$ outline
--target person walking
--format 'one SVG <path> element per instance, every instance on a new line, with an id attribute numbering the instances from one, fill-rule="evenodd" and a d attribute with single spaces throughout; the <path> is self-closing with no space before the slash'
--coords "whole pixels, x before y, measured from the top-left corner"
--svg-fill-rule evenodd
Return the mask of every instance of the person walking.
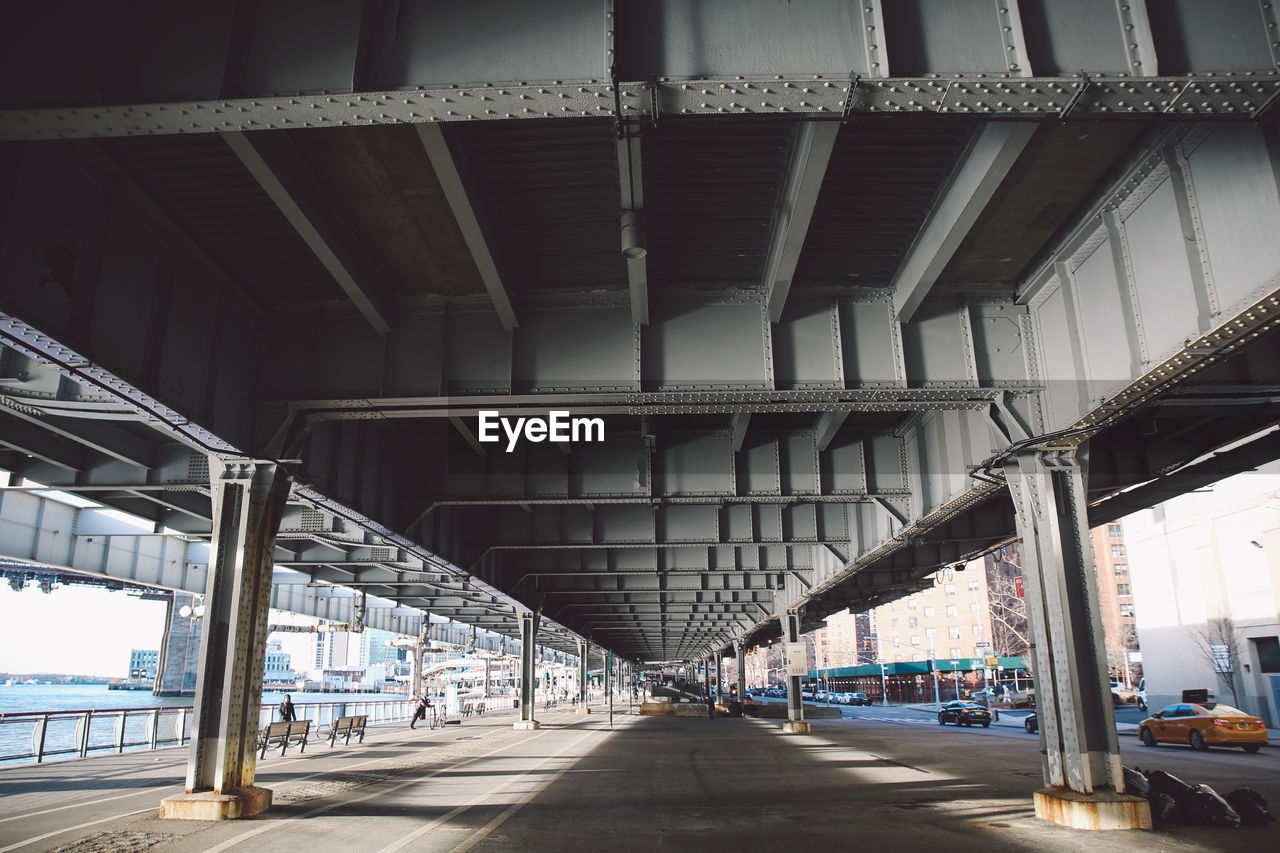
<path id="1" fill-rule="evenodd" d="M 290 696 L 286 694 L 279 706 L 279 712 L 281 717 L 281 721 L 288 722 L 293 722 L 296 718 L 296 710 L 292 702 Z"/>
<path id="2" fill-rule="evenodd" d="M 427 697 L 423 694 L 419 699 L 409 726 L 411 730 L 415 729 L 416 721 L 425 719 L 427 709 L 431 706 Z"/>
<path id="3" fill-rule="evenodd" d="M 714 719 L 716 703 L 714 696 L 708 693 L 706 697 L 706 702 L 708 713 L 708 719 Z"/>

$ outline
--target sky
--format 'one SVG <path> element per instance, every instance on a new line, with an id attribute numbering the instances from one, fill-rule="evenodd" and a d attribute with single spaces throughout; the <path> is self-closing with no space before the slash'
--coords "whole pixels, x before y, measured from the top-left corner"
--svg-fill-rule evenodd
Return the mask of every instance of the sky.
<path id="1" fill-rule="evenodd" d="M 42 593 L 37 585 L 28 585 L 22 592 L 15 592 L 6 584 L 0 586 L 0 671 L 16 673 L 41 672 L 127 678 L 131 649 L 159 649 L 163 634 L 166 606 L 164 601 L 144 601 L 123 592 L 83 586 L 57 587 L 49 594 Z"/>
<path id="2" fill-rule="evenodd" d="M 0 672 L 21 673 L 50 673 L 127 678 L 131 649 L 160 650 L 167 605 L 162 601 L 145 601 L 124 592 L 84 586 L 59 586 L 47 595 L 33 584 L 16 593 L 6 584 L 0 586 Z M 273 634 L 273 639 L 280 640 L 284 651 L 293 655 L 294 669 L 310 669 L 314 634 Z M 314 624 L 315 619 L 271 610 L 271 623 Z"/>

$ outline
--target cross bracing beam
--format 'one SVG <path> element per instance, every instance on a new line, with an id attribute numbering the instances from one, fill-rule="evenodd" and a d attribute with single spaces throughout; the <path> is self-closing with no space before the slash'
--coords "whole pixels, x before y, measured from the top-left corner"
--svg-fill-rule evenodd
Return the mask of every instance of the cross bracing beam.
<path id="1" fill-rule="evenodd" d="M 1034 134 L 1037 126 L 1029 122 L 1000 122 L 983 125 L 971 142 L 906 258 L 901 263 L 891 285 L 894 292 L 895 313 L 899 322 L 909 322 L 1012 167 Z"/>
<path id="2" fill-rule="evenodd" d="M 517 318 L 501 255 L 491 244 L 492 235 L 487 231 L 469 193 L 442 128 L 436 125 L 422 124 L 417 127 L 418 135 L 473 259 L 503 329 L 509 332 L 518 325 Z"/>
<path id="3" fill-rule="evenodd" d="M 766 263 L 763 286 L 768 302 L 770 320 L 776 324 L 781 319 L 795 271 L 823 181 L 840 128 L 840 124 L 808 122 L 801 125 L 797 133 L 770 244 L 772 248 Z"/>
<path id="4" fill-rule="evenodd" d="M 393 301 L 374 264 L 290 139 L 285 134 L 228 132 L 222 137 L 363 316 L 379 335 L 390 332 L 395 309 Z"/>

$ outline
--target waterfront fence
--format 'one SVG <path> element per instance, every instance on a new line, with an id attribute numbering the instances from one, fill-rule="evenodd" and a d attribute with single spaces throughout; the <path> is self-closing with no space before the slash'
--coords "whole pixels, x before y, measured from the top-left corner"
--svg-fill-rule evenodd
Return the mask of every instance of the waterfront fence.
<path id="1" fill-rule="evenodd" d="M 50 758 L 82 758 L 98 754 L 180 747 L 189 744 L 192 731 L 192 708 L 188 706 L 28 712 L 0 715 L 0 764 L 42 762 Z M 404 700 L 359 700 L 330 702 L 294 703 L 298 720 L 312 720 L 314 731 L 342 716 L 365 715 L 368 725 L 408 721 L 414 710 L 414 701 Z M 279 719 L 278 704 L 261 705 L 259 728 Z"/>

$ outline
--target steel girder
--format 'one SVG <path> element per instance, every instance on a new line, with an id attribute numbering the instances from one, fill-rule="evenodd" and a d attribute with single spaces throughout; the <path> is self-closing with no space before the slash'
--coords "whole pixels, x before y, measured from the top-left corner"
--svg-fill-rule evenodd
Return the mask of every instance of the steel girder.
<path id="1" fill-rule="evenodd" d="M 4 138 L 48 138 L 71 135 L 240 131 L 356 124 L 596 116 L 657 119 L 662 116 L 807 113 L 839 119 L 854 113 L 907 112 L 1012 115 L 1047 118 L 1141 114 L 1259 114 L 1277 91 L 1274 11 L 1248 0 L 1224 0 L 1209 10 L 1192 2 L 1161 6 L 1149 17 L 1147 4 L 1083 0 L 1068 10 L 969 0 L 939 4 L 869 0 L 851 9 L 835 0 L 810 0 L 780 9 L 762 0 L 744 3 L 661 3 L 562 0 L 533 7 L 510 0 L 443 10 L 427 7 L 393 14 L 352 1 L 333 4 L 320 16 L 288 4 L 256 3 L 242 16 L 217 3 L 201 3 L 182 16 L 153 4 L 127 29 L 108 27 L 105 8 L 70 17 L 40 6 L 26 10 L 10 31 L 21 34 L 7 52 L 7 77 L 25 81 L 8 95 L 0 126 Z M 186 51 L 193 25 L 207 37 Z M 75 86 L 82 79 L 102 80 L 100 87 Z M 457 44 L 473 45 L 471 51 L 441 50 Z M 101 32 L 121 33 L 113 43 L 101 39 Z"/>

